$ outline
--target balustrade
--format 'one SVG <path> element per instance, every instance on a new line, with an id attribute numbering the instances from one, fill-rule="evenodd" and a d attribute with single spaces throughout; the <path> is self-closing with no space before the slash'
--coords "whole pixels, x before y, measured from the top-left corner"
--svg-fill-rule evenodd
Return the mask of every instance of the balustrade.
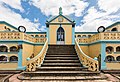
<path id="1" fill-rule="evenodd" d="M 13 40 L 20 39 L 20 33 L 18 32 L 0 32 L 0 39 L 5 40 Z"/>
<path id="2" fill-rule="evenodd" d="M 79 43 L 90 43 L 95 42 L 101 40 L 120 40 L 120 33 L 118 32 L 102 32 L 104 33 L 99 33 L 94 35 L 89 38 L 77 38 Z"/>
<path id="3" fill-rule="evenodd" d="M 45 43 L 46 39 L 47 38 L 41 37 L 43 38 L 35 38 L 27 34 L 19 32 L 0 32 L 0 40 L 23 40 L 32 42 L 37 43 Z"/>
<path id="4" fill-rule="evenodd" d="M 44 43 L 46 40 L 46 38 L 35 38 L 35 42 L 38 43 Z"/>
<path id="5" fill-rule="evenodd" d="M 35 71 L 37 66 L 38 66 L 42 63 L 47 51 L 48 47 L 48 41 L 47 39 L 42 49 L 38 55 L 33 58 L 29 60 L 28 59 L 27 65 L 27 69 L 25 70 L 30 71 Z"/>
<path id="6" fill-rule="evenodd" d="M 99 70 L 98 66 L 99 68 L 98 63 L 98 62 L 99 61 L 95 60 L 84 53 L 80 47 L 76 39 L 75 40 L 75 48 L 78 55 L 81 61 L 84 66 L 88 67 L 88 70 L 94 71 L 98 71 Z"/>

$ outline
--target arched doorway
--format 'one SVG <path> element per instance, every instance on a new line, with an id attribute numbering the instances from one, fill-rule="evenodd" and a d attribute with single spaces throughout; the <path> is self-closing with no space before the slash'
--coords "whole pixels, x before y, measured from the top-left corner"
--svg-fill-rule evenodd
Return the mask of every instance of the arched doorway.
<path id="1" fill-rule="evenodd" d="M 65 44 L 65 34 L 64 29 L 60 26 L 57 31 L 57 44 Z"/>

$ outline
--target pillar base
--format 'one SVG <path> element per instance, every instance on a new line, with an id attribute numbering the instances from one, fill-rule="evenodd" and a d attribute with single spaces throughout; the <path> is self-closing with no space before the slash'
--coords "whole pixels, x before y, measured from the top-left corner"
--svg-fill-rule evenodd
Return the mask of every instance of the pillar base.
<path id="1" fill-rule="evenodd" d="M 15 70 L 26 70 L 26 66 L 21 66 L 23 67 L 19 67 Z"/>
<path id="2" fill-rule="evenodd" d="M 101 70 L 106 70 L 106 66 L 101 66 Z"/>

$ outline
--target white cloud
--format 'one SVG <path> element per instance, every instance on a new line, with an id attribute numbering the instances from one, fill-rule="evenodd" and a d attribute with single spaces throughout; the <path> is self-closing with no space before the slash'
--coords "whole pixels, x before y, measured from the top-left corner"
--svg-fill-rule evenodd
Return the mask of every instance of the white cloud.
<path id="1" fill-rule="evenodd" d="M 97 10 L 94 6 L 88 9 L 87 13 L 88 13 L 87 15 L 82 18 L 84 19 L 80 21 L 84 22 L 84 24 L 80 26 L 76 26 L 75 30 L 78 31 L 96 31 L 97 28 L 102 25 L 106 27 L 115 22 L 111 19 L 116 19 L 120 17 L 117 15 L 108 15 L 114 12 L 117 12 L 120 7 L 120 5 L 118 4 L 120 1 L 116 0 L 108 0 L 110 1 L 104 0 L 99 0 L 98 3 L 99 8 L 107 12 L 102 12 Z M 79 17 L 82 16 L 82 13 L 84 10 L 88 5 L 88 4 L 89 3 L 78 0 L 32 0 L 32 1 L 31 5 L 32 4 L 41 10 L 41 12 L 47 16 L 52 15 L 58 15 L 59 11 L 59 7 L 62 7 L 63 9 L 63 15 L 69 15 L 74 13 L 75 15 L 75 16 Z M 95 4 L 97 4 L 96 2 Z"/>
<path id="2" fill-rule="evenodd" d="M 59 7 L 62 7 L 63 9 L 63 14 L 65 15 L 69 15 L 74 13 L 76 17 L 77 16 L 81 16 L 83 14 L 81 14 L 84 9 L 89 5 L 87 4 L 89 3 L 78 0 L 32 0 L 31 4 L 32 4 L 41 10 L 41 12 L 47 16 L 52 15 L 58 15 L 59 11 L 59 9 L 58 11 Z"/>
<path id="3" fill-rule="evenodd" d="M 13 8 L 18 9 L 22 12 L 24 11 L 24 10 L 21 5 L 21 0 L 3 0 L 1 1 L 0 2 L 1 3 L 5 3 L 9 5 L 9 6 Z"/>
<path id="4" fill-rule="evenodd" d="M 80 26 L 75 26 L 75 32 L 81 32 L 85 30 Z"/>
<path id="5" fill-rule="evenodd" d="M 94 7 L 93 7 L 89 8 L 89 9 L 87 13 L 89 13 L 83 18 L 83 22 L 88 22 L 96 19 L 97 18 L 98 18 L 105 15 L 105 13 L 101 13 L 97 11 Z"/>
<path id="6" fill-rule="evenodd" d="M 81 31 L 80 32 L 84 31 L 85 32 L 96 32 L 98 27 L 101 26 L 107 27 L 108 26 L 112 24 L 114 22 L 110 20 L 99 19 L 95 19 L 97 20 L 93 20 L 89 22 L 87 22 L 81 26 L 76 26 L 75 31 L 77 32 Z"/>
<path id="7" fill-rule="evenodd" d="M 45 32 L 46 32 L 46 26 L 41 26 L 43 27 L 39 28 L 40 31 Z"/>
<path id="8" fill-rule="evenodd" d="M 120 8 L 120 0 L 99 0 L 98 2 L 98 6 L 101 7 L 99 8 L 104 10 L 108 13 L 110 13 L 118 11 Z"/>
<path id="9" fill-rule="evenodd" d="M 90 31 L 97 31 L 97 28 L 102 25 L 103 26 L 107 27 L 108 26 L 118 21 L 120 21 L 120 17 L 119 14 L 114 14 L 112 13 L 118 12 L 119 8 L 120 10 L 120 4 L 119 6 L 120 2 L 119 0 L 108 0 L 110 1 L 106 0 L 99 0 L 98 3 L 99 8 L 105 11 L 105 12 L 98 11 L 94 6 L 88 9 L 87 13 L 88 14 L 84 16 L 82 21 L 84 24 L 80 26 L 76 26 L 76 29 L 74 30 L 79 31 L 87 31 L 85 32 Z"/>
<path id="10" fill-rule="evenodd" d="M 16 13 L 13 11 L 5 7 L 4 7 L 2 3 L 0 3 L 0 21 L 5 21 L 17 27 L 21 25 L 25 26 L 28 32 L 29 31 L 39 31 L 35 28 L 39 28 L 37 27 L 41 24 L 37 23 L 32 23 L 29 19 L 25 18 L 25 19 L 21 17 L 21 15 Z"/>
<path id="11" fill-rule="evenodd" d="M 119 14 L 114 14 L 114 16 L 112 13 L 118 12 L 119 8 L 120 10 L 120 0 L 98 0 L 98 7 L 101 9 L 105 11 L 105 12 L 98 11 L 94 6 L 88 9 L 87 13 L 88 14 L 84 16 L 82 21 L 84 24 L 80 26 L 76 26 L 75 30 L 78 31 L 96 31 L 97 28 L 102 25 L 105 26 L 105 27 L 110 25 L 118 20 L 120 20 L 120 18 Z M 82 16 L 82 13 L 87 6 L 88 8 L 89 3 L 78 0 L 29 0 L 30 5 L 33 5 L 40 9 L 43 14 L 47 16 L 52 15 L 58 15 L 59 11 L 59 7 L 62 7 L 63 9 L 63 15 L 65 15 L 76 14 L 74 15 L 78 17 Z M 37 31 L 38 28 L 38 30 L 42 31 L 46 31 L 45 26 L 43 26 L 39 29 L 40 23 L 36 22 L 37 23 L 32 23 L 29 19 L 25 18 L 24 20 L 20 14 L 16 13 L 8 8 L 4 6 L 3 7 L 3 3 L 5 3 L 12 7 L 13 8 L 20 10 L 22 13 L 24 10 L 21 5 L 21 0 L 0 0 L 0 21 L 5 21 L 17 27 L 20 25 L 24 25 L 27 29 L 27 31 Z M 33 19 L 36 21 L 37 21 L 37 19 Z M 115 19 L 117 20 L 112 20 Z M 95 4 L 97 4 L 96 2 Z M 110 15 L 111 13 L 112 15 Z"/>
<path id="12" fill-rule="evenodd" d="M 105 19 L 110 20 L 115 18 L 119 18 L 120 17 L 117 13 L 117 16 L 116 14 L 112 15 L 110 15 L 106 12 L 105 14 L 105 12 L 101 12 L 96 9 L 94 8 L 96 7 L 91 7 L 90 9 L 89 7 L 88 13 L 83 19 L 82 21 L 85 23 L 85 22 L 89 22 L 97 19 Z"/>

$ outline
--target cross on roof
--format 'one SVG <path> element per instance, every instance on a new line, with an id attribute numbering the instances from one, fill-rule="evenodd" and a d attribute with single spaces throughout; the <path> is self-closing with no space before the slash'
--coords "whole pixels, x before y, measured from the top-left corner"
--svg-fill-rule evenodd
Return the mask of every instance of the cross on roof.
<path id="1" fill-rule="evenodd" d="M 59 10 L 59 15 L 62 15 L 63 14 L 62 9 L 62 7 L 60 7 Z"/>

